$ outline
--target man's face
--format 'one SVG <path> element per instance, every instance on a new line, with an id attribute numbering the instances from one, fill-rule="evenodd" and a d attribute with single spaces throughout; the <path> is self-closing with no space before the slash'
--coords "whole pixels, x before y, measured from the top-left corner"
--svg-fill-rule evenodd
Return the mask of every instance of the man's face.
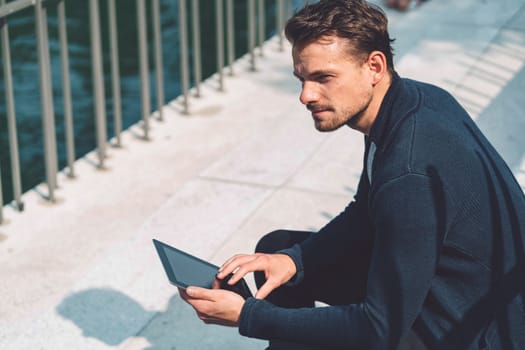
<path id="1" fill-rule="evenodd" d="M 294 47 L 293 52 L 294 74 L 302 83 L 302 90 L 300 96 L 300 100 L 311 112 L 316 128 L 320 131 L 333 131 L 345 124 L 362 131 L 367 119 L 366 113 L 372 99 L 373 87 L 370 71 L 366 63 L 351 56 L 346 39 L 331 36 L 322 38 L 300 47 Z"/>

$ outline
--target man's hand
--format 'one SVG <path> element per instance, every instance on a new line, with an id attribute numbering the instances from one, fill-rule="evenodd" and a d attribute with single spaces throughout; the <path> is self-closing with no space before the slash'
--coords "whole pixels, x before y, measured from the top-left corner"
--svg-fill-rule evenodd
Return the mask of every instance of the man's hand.
<path id="1" fill-rule="evenodd" d="M 179 292 L 182 298 L 192 306 L 196 311 L 199 318 L 207 324 L 217 324 L 227 326 L 238 326 L 241 311 L 245 301 L 240 295 L 230 291 L 219 289 L 207 289 L 193 286 L 189 286 L 186 290 L 179 288 Z"/>
<path id="2" fill-rule="evenodd" d="M 264 299 L 275 289 L 289 281 L 296 273 L 296 267 L 294 262 L 288 255 L 282 254 L 265 254 L 258 253 L 247 255 L 236 255 L 224 263 L 220 269 L 217 278 L 222 279 L 232 272 L 235 273 L 227 283 L 231 285 L 236 283 L 248 273 L 256 271 L 264 271 L 266 279 L 265 283 L 257 292 L 255 297 L 259 299 Z"/>

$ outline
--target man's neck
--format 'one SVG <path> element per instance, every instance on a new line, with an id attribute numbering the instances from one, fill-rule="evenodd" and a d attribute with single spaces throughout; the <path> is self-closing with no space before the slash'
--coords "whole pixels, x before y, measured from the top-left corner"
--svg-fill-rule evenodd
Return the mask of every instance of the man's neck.
<path id="1" fill-rule="evenodd" d="M 380 109 L 381 105 L 386 94 L 393 81 L 393 73 L 387 73 L 382 80 L 375 85 L 371 101 L 364 113 L 362 117 L 362 124 L 355 126 L 349 126 L 351 127 L 365 134 L 365 135 L 369 135 L 371 129 L 376 119 Z"/>

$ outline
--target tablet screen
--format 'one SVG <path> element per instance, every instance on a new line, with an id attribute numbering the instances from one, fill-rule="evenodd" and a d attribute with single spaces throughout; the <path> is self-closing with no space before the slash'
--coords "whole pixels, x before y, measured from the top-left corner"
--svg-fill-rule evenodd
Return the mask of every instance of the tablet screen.
<path id="1" fill-rule="evenodd" d="M 178 286 L 185 288 L 191 285 L 206 288 L 211 288 L 218 270 L 218 267 L 201 260 L 177 249 L 169 246 L 158 241 L 156 241 L 157 250 L 160 247 L 159 253 L 163 264 L 170 280 L 172 282 Z"/>
<path id="2" fill-rule="evenodd" d="M 159 241 L 154 239 L 154 243 L 167 275 L 170 282 L 179 287 L 186 288 L 189 286 L 197 286 L 205 288 L 212 288 L 213 283 L 218 270 L 217 266 L 189 254 Z M 231 276 L 221 281 L 220 288 L 231 290 L 246 298 L 252 295 L 243 278 L 233 286 L 229 286 L 226 282 Z"/>

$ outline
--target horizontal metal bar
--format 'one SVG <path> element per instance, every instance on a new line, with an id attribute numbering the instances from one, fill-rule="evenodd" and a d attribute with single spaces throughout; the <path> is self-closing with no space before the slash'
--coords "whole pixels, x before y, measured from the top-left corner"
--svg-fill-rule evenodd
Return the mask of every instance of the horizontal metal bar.
<path id="1" fill-rule="evenodd" d="M 35 6 L 36 0 L 15 0 L 0 7 L 0 17 L 4 17 L 12 14 L 31 6 Z"/>

